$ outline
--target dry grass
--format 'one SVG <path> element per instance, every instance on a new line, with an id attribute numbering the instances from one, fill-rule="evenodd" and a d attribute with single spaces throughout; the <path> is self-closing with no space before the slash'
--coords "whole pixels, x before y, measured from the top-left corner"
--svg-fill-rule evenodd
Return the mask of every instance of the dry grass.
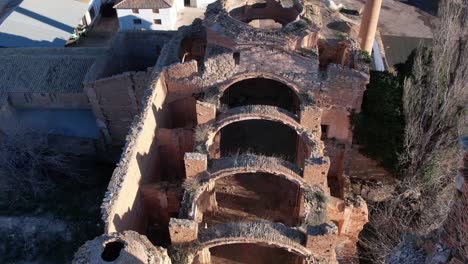
<path id="1" fill-rule="evenodd" d="M 189 177 L 187 178 L 186 178 L 182 185 L 185 191 L 191 193 L 195 193 L 200 189 L 201 185 L 200 180 L 199 182 L 198 177 Z"/>
<path id="2" fill-rule="evenodd" d="M 55 187 L 54 179 L 61 178 L 63 179 L 73 177 L 76 179 L 79 175 L 70 163 L 70 157 L 52 147 L 49 143 L 48 136 L 44 134 L 37 133 L 33 131 L 21 130 L 18 129 L 2 136 L 0 143 L 0 193 L 7 194 L 11 202 L 19 201 L 36 197 L 47 192 Z"/>
<path id="3" fill-rule="evenodd" d="M 207 140 L 209 133 L 213 131 L 214 128 L 212 124 L 200 124 L 202 125 L 198 125 L 195 129 L 195 141 L 198 142 L 204 142 Z"/>
<path id="4" fill-rule="evenodd" d="M 220 92 L 218 87 L 210 87 L 204 94 L 203 101 L 210 104 L 217 106 L 220 104 L 219 100 Z"/>

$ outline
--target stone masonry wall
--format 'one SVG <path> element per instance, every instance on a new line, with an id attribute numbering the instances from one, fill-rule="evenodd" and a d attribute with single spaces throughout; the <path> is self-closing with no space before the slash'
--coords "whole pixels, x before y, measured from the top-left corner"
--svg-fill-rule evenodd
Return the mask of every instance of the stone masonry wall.
<path id="1" fill-rule="evenodd" d="M 124 148 L 122 157 L 115 170 L 112 177 L 102 205 L 103 220 L 105 223 L 105 233 L 120 232 L 127 230 L 134 230 L 140 232 L 144 232 L 146 224 L 146 219 L 142 201 L 139 190 L 141 185 L 155 180 L 157 160 L 157 149 L 156 130 L 158 126 L 157 120 L 159 115 L 158 110 L 162 108 L 166 95 L 166 88 L 160 79 L 158 73 L 154 73 L 154 78 L 159 81 L 154 82 L 151 88 L 151 92 L 144 101 L 142 105 L 142 111 L 133 123 L 127 138 L 128 145 Z"/>
<path id="2" fill-rule="evenodd" d="M 123 144 L 130 125 L 135 115 L 137 115 L 141 109 L 141 101 L 144 91 L 148 84 L 149 77 L 151 76 L 152 68 L 148 68 L 145 72 L 128 72 L 118 75 L 98 80 L 94 82 L 85 84 L 85 90 L 97 119 L 104 134 L 109 136 L 108 140 L 115 144 Z"/>

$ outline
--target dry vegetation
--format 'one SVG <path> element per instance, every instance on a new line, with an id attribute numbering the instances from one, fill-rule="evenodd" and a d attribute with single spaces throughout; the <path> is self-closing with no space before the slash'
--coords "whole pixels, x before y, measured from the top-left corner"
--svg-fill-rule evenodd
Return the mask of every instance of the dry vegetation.
<path id="1" fill-rule="evenodd" d="M 467 134 L 467 117 L 466 112 L 468 85 L 468 23 L 467 0 L 447 0 L 441 2 L 437 24 L 435 28 L 433 46 L 428 48 L 419 48 L 415 55 L 411 73 L 405 79 L 403 89 L 403 106 L 405 126 L 402 152 L 399 156 L 400 163 L 399 172 L 402 176 L 401 184 L 390 201 L 378 204 L 371 204 L 370 233 L 360 242 L 369 253 L 369 257 L 373 263 L 384 263 L 387 256 L 398 243 L 402 242 L 404 236 L 410 234 L 425 235 L 438 228 L 445 218 L 450 208 L 453 192 L 453 180 L 456 174 L 459 160 L 458 137 Z"/>
<path id="2" fill-rule="evenodd" d="M 0 143 L 0 193 L 7 196 L 11 203 L 33 199 L 56 187 L 54 179 L 61 178 L 77 178 L 78 174 L 77 170 L 70 166 L 70 157 L 54 148 L 49 145 L 49 140 L 47 135 L 25 130 L 17 130 L 12 133 L 2 135 Z"/>
<path id="3" fill-rule="evenodd" d="M 114 166 L 110 164 L 98 162 L 94 155 L 78 155 L 67 152 L 73 149 L 56 138 L 34 131 L 20 129 L 10 131 L 6 134 L 0 133 L 0 263 L 66 263 L 70 261 L 74 251 L 85 241 L 103 232 L 99 222 L 100 203 Z"/>

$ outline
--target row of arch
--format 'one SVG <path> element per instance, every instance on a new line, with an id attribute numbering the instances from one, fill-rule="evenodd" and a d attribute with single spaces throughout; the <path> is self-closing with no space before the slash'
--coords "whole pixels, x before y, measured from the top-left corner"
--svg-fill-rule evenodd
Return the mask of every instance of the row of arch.
<path id="1" fill-rule="evenodd" d="M 202 180 L 202 184 L 196 195 L 190 197 L 191 201 L 183 201 L 190 204 L 185 216 L 200 223 L 200 226 L 214 226 L 229 222 L 253 221 L 262 219 L 292 227 L 299 226 L 307 219 L 305 203 L 307 193 L 311 192 L 311 187 L 303 180 L 302 171 L 306 160 L 315 154 L 319 146 L 317 139 L 303 128 L 298 121 L 302 102 L 299 88 L 293 85 L 287 85 L 285 81 L 275 76 L 252 76 L 239 80 L 234 80 L 221 87 L 219 101 L 229 109 L 218 116 L 213 129 L 206 138 L 206 148 L 209 154 L 210 164 L 209 170 Z M 263 241 L 236 239 L 230 239 L 204 246 L 211 256 L 211 263 L 222 263 L 222 259 L 244 263 L 273 263 L 279 260 L 283 263 L 305 263 L 307 256 L 311 254 L 307 250 L 296 252 L 284 245 Z M 201 258 L 202 254 L 197 254 L 193 263 L 205 263 Z"/>
<path id="2" fill-rule="evenodd" d="M 209 169 L 208 174 L 201 179 L 203 183 L 200 187 L 199 192 L 193 196 L 188 197 L 183 203 L 191 205 L 186 207 L 189 211 L 183 214 L 190 219 L 205 223 L 209 226 L 231 220 L 228 216 L 216 215 L 217 210 L 239 210 L 243 211 L 241 220 L 250 220 L 265 219 L 265 215 L 269 215 L 268 220 L 282 223 L 288 226 L 298 226 L 304 223 L 308 213 L 304 205 L 306 195 L 317 191 L 308 184 L 297 171 L 293 164 L 278 159 L 252 155 L 245 155 L 238 157 L 231 157 L 213 161 L 213 165 Z M 229 187 L 235 185 L 240 186 L 240 189 L 229 190 Z M 252 194 L 249 198 L 241 194 L 248 192 Z M 321 204 L 318 200 L 315 204 Z"/>

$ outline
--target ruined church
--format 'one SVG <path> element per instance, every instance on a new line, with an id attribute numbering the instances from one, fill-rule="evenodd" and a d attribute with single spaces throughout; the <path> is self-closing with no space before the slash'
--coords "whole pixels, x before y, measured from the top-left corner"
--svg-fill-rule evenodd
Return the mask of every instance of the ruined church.
<path id="1" fill-rule="evenodd" d="M 165 38 L 155 65 L 139 75 L 132 73 L 119 81 L 119 90 L 114 80 L 89 81 L 85 85 L 85 91 L 98 122 L 100 133 L 108 144 L 119 142 L 126 143 L 119 162 L 113 174 L 101 208 L 106 233 L 86 243 L 75 254 L 74 263 L 201 263 L 205 264 L 238 263 L 358 263 L 357 243 L 359 234 L 368 220 L 368 208 L 363 199 L 350 193 L 347 175 L 352 144 L 351 113 L 360 111 L 363 95 L 369 80 L 369 56 L 375 36 L 377 13 L 369 0 L 362 19 L 330 10 L 322 1 L 274 0 L 256 1 L 220 0 L 208 5 L 204 20 L 197 20 L 190 26 L 180 28 L 175 34 Z M 138 76 L 143 76 L 139 85 L 135 85 Z"/>

